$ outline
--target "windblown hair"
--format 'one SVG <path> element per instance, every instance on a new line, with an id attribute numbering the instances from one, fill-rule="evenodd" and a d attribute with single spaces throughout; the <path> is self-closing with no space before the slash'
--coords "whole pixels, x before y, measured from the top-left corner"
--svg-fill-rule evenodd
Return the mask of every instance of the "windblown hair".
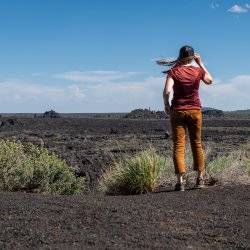
<path id="1" fill-rule="evenodd" d="M 184 46 L 180 49 L 178 58 L 173 60 L 174 59 L 166 59 L 158 60 L 155 62 L 159 65 L 161 65 L 171 67 L 176 67 L 176 66 L 188 63 L 193 60 L 194 56 L 194 49 L 190 46 L 186 46 L 188 45 Z M 163 71 L 163 73 L 167 73 L 167 71 Z"/>

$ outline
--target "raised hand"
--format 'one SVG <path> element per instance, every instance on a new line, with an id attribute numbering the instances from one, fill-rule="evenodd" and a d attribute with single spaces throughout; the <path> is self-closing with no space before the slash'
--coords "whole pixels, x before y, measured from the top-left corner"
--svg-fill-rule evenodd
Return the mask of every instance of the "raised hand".
<path id="1" fill-rule="evenodd" d="M 197 64 L 200 65 L 202 64 L 201 56 L 197 53 L 194 54 L 194 59 Z"/>

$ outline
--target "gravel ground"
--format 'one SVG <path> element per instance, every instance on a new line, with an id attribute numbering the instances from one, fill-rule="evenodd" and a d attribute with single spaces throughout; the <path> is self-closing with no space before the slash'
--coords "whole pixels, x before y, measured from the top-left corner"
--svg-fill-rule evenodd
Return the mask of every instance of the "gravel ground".
<path id="1" fill-rule="evenodd" d="M 161 190 L 155 193 L 133 196 L 107 196 L 96 193 L 72 196 L 59 196 L 1 192 L 0 197 L 0 249 L 141 249 L 250 249 L 249 228 L 249 210 L 250 186 L 219 186 L 201 190 L 190 190 L 183 192 L 173 192 L 169 190 Z"/>

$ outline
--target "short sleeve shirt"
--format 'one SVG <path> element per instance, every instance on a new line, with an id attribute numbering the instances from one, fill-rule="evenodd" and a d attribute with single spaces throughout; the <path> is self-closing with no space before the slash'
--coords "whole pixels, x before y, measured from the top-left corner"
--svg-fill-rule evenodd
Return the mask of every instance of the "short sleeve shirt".
<path id="1" fill-rule="evenodd" d="M 199 67 L 197 67 L 190 65 L 192 66 L 180 66 L 174 67 L 167 72 L 168 73 L 168 77 L 170 77 L 174 80 L 173 91 L 174 92 L 172 101 L 171 105 L 171 109 L 187 110 L 190 109 L 201 109 L 201 104 L 200 100 L 199 93 L 200 80 L 203 78 L 205 73 L 203 69 Z"/>

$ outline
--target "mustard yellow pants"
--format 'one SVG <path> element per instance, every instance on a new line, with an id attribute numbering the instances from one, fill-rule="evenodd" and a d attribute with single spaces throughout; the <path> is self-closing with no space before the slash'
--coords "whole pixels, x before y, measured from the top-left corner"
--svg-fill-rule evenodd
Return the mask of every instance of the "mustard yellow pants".
<path id="1" fill-rule="evenodd" d="M 175 174 L 182 174 L 186 172 L 185 159 L 185 152 L 186 130 L 189 134 L 190 141 L 193 157 L 193 166 L 194 170 L 202 172 L 204 169 L 204 155 L 202 147 L 201 138 L 202 118 L 202 114 L 201 110 L 176 110 L 172 109 L 170 115 L 172 129 L 173 143 L 173 158 L 175 170 Z"/>

